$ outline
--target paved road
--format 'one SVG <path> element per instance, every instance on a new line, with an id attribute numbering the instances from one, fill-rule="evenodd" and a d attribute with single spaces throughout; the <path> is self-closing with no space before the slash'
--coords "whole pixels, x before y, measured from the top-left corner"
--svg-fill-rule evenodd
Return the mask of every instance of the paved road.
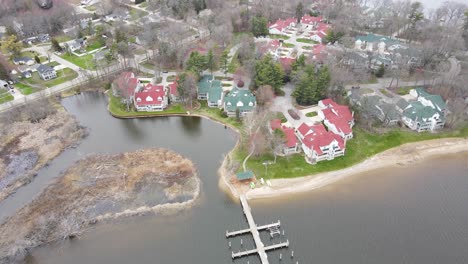
<path id="1" fill-rule="evenodd" d="M 284 93 L 285 91 L 285 96 L 279 96 L 275 97 L 275 98 L 272 105 L 270 109 L 277 112 L 282 112 L 285 117 L 290 125 L 295 128 L 297 128 L 303 123 L 311 122 L 310 121 L 301 111 L 297 111 L 298 114 L 300 118 L 299 120 L 296 120 L 291 117 L 288 112 L 289 109 L 295 109 L 295 108 L 292 103 L 292 98 L 291 94 L 293 93 L 294 89 L 294 85 L 290 83 L 287 83 L 283 88 Z"/>

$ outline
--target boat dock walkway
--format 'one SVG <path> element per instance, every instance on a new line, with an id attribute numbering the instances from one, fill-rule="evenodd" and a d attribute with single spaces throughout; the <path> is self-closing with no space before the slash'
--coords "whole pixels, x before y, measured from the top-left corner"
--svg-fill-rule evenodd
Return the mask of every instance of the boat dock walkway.
<path id="1" fill-rule="evenodd" d="M 250 207 L 245 196 L 241 194 L 240 199 L 244 213 L 247 219 L 250 228 L 237 231 L 230 232 L 226 231 L 226 236 L 227 238 L 238 235 L 245 234 L 250 232 L 253 236 L 256 248 L 251 250 L 241 251 L 236 253 L 232 252 L 232 259 L 245 256 L 252 254 L 258 253 L 262 264 L 269 264 L 268 258 L 266 252 L 267 251 L 281 248 L 290 246 L 288 241 L 281 243 L 265 246 L 261 240 L 259 230 L 271 229 L 278 229 L 280 225 L 280 221 L 271 224 L 260 226 L 256 225 L 252 215 Z"/>

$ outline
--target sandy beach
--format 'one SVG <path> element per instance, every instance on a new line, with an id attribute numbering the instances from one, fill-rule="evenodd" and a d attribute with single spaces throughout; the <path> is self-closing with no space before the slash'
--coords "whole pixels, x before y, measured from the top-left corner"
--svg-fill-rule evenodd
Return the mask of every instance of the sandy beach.
<path id="1" fill-rule="evenodd" d="M 369 171 L 382 168 L 396 166 L 407 166 L 421 161 L 428 158 L 447 154 L 451 154 L 463 152 L 468 152 L 468 139 L 460 138 L 446 138 L 405 144 L 401 146 L 387 150 L 351 167 L 345 169 L 302 177 L 290 179 L 277 179 L 271 180 L 271 187 L 265 186 L 247 191 L 246 195 L 248 199 L 256 199 L 283 196 L 290 193 L 297 193 L 309 191 L 326 186 L 347 177 Z M 226 176 L 220 175 L 224 185 L 230 186 Z M 238 189 L 233 194 L 233 187 L 228 188 L 234 196 L 238 196 Z"/>

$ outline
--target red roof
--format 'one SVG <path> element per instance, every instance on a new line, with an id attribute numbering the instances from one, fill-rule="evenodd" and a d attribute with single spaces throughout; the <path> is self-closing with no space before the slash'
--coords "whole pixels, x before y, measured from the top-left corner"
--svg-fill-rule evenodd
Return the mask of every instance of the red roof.
<path id="1" fill-rule="evenodd" d="M 297 139 L 294 132 L 294 129 L 285 127 L 283 127 L 283 131 L 286 137 L 287 143 L 286 141 L 286 146 L 289 147 L 295 147 L 297 144 Z"/>
<path id="2" fill-rule="evenodd" d="M 278 19 L 275 23 L 269 24 L 269 28 L 271 29 L 275 28 L 279 30 L 280 31 L 282 31 L 293 23 L 294 23 L 298 20 L 295 18 L 288 18 L 284 20 Z"/>
<path id="3" fill-rule="evenodd" d="M 304 24 L 312 24 L 317 23 L 322 21 L 322 17 L 321 16 L 317 17 L 313 17 L 308 15 L 304 15 L 301 19 L 301 23 Z"/>
<path id="4" fill-rule="evenodd" d="M 297 130 L 298 130 L 301 135 L 305 136 L 310 132 L 310 128 L 306 123 L 302 123 L 298 128 Z"/>
<path id="5" fill-rule="evenodd" d="M 137 106 L 154 105 L 159 105 L 163 103 L 164 98 L 165 94 L 164 87 L 160 85 L 157 85 L 147 84 L 143 90 L 135 93 L 135 102 Z"/>
<path id="6" fill-rule="evenodd" d="M 179 95 L 177 87 L 178 87 L 178 83 L 177 82 L 179 78 L 177 77 L 179 76 L 177 76 L 174 82 L 169 84 L 168 86 L 169 86 L 170 93 L 171 95 L 178 96 Z"/>
<path id="7" fill-rule="evenodd" d="M 279 119 L 274 119 L 270 121 L 270 126 L 273 131 L 277 129 L 281 129 L 281 120 Z"/>
<path id="8" fill-rule="evenodd" d="M 339 148 L 342 149 L 344 148 L 345 144 L 342 138 L 339 136 L 331 132 L 325 132 L 327 133 L 317 134 L 309 134 L 303 141 L 303 142 L 309 149 L 313 149 L 318 155 L 322 155 L 323 153 L 324 152 L 320 149 L 329 146 L 333 141 L 337 141 Z"/>
<path id="9" fill-rule="evenodd" d="M 325 32 L 328 31 L 329 27 L 329 25 L 324 23 L 319 23 L 317 27 L 317 31 L 321 31 Z"/>
<path id="10" fill-rule="evenodd" d="M 353 133 L 349 123 L 353 122 L 353 117 L 351 112 L 347 106 L 336 104 L 332 99 L 328 98 L 321 101 L 323 105 L 329 108 L 321 110 L 325 118 L 332 124 L 334 124 L 337 129 L 345 134 Z"/>

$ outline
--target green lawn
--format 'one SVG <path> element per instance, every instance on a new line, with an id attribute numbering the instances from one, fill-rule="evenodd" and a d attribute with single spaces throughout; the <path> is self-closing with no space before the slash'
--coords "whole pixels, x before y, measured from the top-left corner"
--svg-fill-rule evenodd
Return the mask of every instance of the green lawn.
<path id="1" fill-rule="evenodd" d="M 18 83 L 14 85 L 23 95 L 27 95 L 41 90 L 42 89 L 35 88 L 25 84 L 21 83 Z"/>
<path id="2" fill-rule="evenodd" d="M 53 61 L 49 63 L 47 63 L 45 64 L 52 67 L 57 66 L 61 64 L 55 61 Z"/>
<path id="3" fill-rule="evenodd" d="M 399 87 L 396 92 L 397 94 L 402 95 L 406 95 L 410 93 L 408 92 L 412 89 L 414 89 L 414 87 L 412 86 L 408 86 L 404 87 Z"/>
<path id="4" fill-rule="evenodd" d="M 154 68 L 154 64 L 150 62 L 147 61 L 143 63 L 140 63 L 140 65 L 148 69 L 149 69 L 153 70 Z"/>
<path id="5" fill-rule="evenodd" d="M 305 162 L 303 155 L 299 154 L 288 157 L 278 157 L 276 163 L 268 166 L 268 178 L 291 178 L 298 177 L 347 168 L 360 162 L 376 154 L 397 146 L 407 143 L 439 138 L 454 137 L 464 137 L 468 136 L 468 128 L 451 132 L 431 133 L 418 133 L 396 129 L 383 135 L 371 134 L 355 127 L 354 132 L 354 138 L 347 143 L 345 156 L 339 157 L 329 161 L 323 161 L 319 162 L 315 165 L 311 165 Z M 265 168 L 262 162 L 267 161 L 274 161 L 273 155 L 265 155 L 260 157 L 251 157 L 247 162 L 247 167 L 254 172 L 257 177 L 265 177 Z M 241 163 L 247 154 L 244 150 L 236 149 L 233 156 Z"/>
<path id="6" fill-rule="evenodd" d="M 63 42 L 65 42 L 73 39 L 69 36 L 65 34 L 64 34 L 62 35 L 61 35 L 53 37 L 54 38 L 60 43 Z"/>
<path id="7" fill-rule="evenodd" d="M 104 46 L 98 41 L 94 40 L 95 41 L 90 41 L 86 48 L 86 51 L 89 52 L 100 48 Z"/>
<path id="8" fill-rule="evenodd" d="M 269 34 L 268 37 L 272 39 L 281 39 L 286 40 L 290 38 L 289 36 L 283 35 L 273 34 Z"/>
<path id="9" fill-rule="evenodd" d="M 94 55 L 90 54 L 80 57 L 76 56 L 72 54 L 70 55 L 66 53 L 61 56 L 61 57 L 66 60 L 82 68 L 91 70 L 95 70 L 96 68 L 96 66 L 94 62 L 93 56 Z"/>
<path id="10" fill-rule="evenodd" d="M 193 113 L 201 115 L 206 116 L 214 120 L 216 120 L 222 123 L 228 124 L 238 129 L 240 129 L 242 125 L 242 123 L 237 121 L 236 118 L 230 117 L 223 117 L 221 114 L 221 110 L 217 108 L 211 108 L 207 106 L 207 102 L 205 101 L 198 101 L 201 105 L 200 109 L 197 110 L 193 112 Z"/>
<path id="11" fill-rule="evenodd" d="M 22 51 L 18 57 L 29 57 L 34 60 L 35 55 L 36 56 L 40 56 L 38 55 L 40 54 L 34 51 L 24 51 L 23 53 Z"/>
<path id="12" fill-rule="evenodd" d="M 307 50 L 312 50 L 313 48 L 313 46 L 302 46 L 302 49 Z"/>
<path id="13" fill-rule="evenodd" d="M 141 18 L 148 15 L 149 13 L 145 11 L 140 10 L 133 8 L 128 8 L 130 9 L 129 11 L 131 18 L 132 21 L 137 20 L 140 18 Z"/>
<path id="14" fill-rule="evenodd" d="M 281 121 L 281 123 L 283 123 L 287 122 L 287 120 L 283 113 L 281 112 L 277 112 L 276 114 L 276 118 L 280 119 Z"/>
<path id="15" fill-rule="evenodd" d="M 390 98 L 393 98 L 393 95 L 385 89 L 383 88 L 379 89 L 379 91 L 384 95 Z"/>
<path id="16" fill-rule="evenodd" d="M 67 68 L 65 68 L 65 69 L 57 71 L 57 78 L 46 81 L 42 80 L 37 72 L 33 73 L 31 78 L 27 79 L 24 79 L 23 83 L 35 85 L 40 85 L 48 87 L 56 86 L 56 85 L 75 79 L 78 75 L 78 73 L 77 73 L 71 69 Z"/>
<path id="17" fill-rule="evenodd" d="M 14 96 L 8 91 L 2 88 L 1 90 L 0 88 L 0 104 L 3 103 L 14 100 Z"/>
<path id="18" fill-rule="evenodd" d="M 309 39 L 304 38 L 301 38 L 297 39 L 297 42 L 312 44 L 319 44 L 319 42 Z"/>
<path id="19" fill-rule="evenodd" d="M 310 112 L 305 115 L 308 117 L 314 117 L 318 115 L 317 112 Z"/>
<path id="20" fill-rule="evenodd" d="M 94 5 L 89 5 L 91 6 L 86 6 L 85 9 L 91 12 L 95 12 L 97 9 L 98 8 Z"/>
<path id="21" fill-rule="evenodd" d="M 231 73 L 235 73 L 238 68 L 240 67 L 240 63 L 237 56 L 237 53 L 235 53 L 229 65 L 228 66 L 228 72 Z"/>
<path id="22" fill-rule="evenodd" d="M 370 88 L 363 88 L 359 89 L 360 93 L 363 94 L 369 94 L 374 92 L 374 90 Z"/>
<path id="23" fill-rule="evenodd" d="M 171 105 L 169 108 L 163 111 L 153 112 L 139 112 L 134 109 L 133 106 L 130 106 L 130 111 L 127 112 L 126 105 L 122 104 L 118 97 L 113 96 L 112 91 L 108 91 L 109 101 L 109 111 L 114 115 L 121 117 L 130 117 L 145 116 L 154 115 L 154 116 L 170 114 L 187 114 L 185 108 L 180 104 Z"/>
<path id="24" fill-rule="evenodd" d="M 294 44 L 286 42 L 283 42 L 282 46 L 285 47 L 289 48 L 293 48 L 296 46 Z"/>
<path id="25" fill-rule="evenodd" d="M 141 3 L 138 5 L 140 8 L 145 8 L 149 5 L 148 4 L 146 1 Z"/>
<path id="26" fill-rule="evenodd" d="M 167 81 L 170 82 L 176 81 L 175 80 L 176 76 L 175 75 L 171 75 L 167 77 Z"/>

